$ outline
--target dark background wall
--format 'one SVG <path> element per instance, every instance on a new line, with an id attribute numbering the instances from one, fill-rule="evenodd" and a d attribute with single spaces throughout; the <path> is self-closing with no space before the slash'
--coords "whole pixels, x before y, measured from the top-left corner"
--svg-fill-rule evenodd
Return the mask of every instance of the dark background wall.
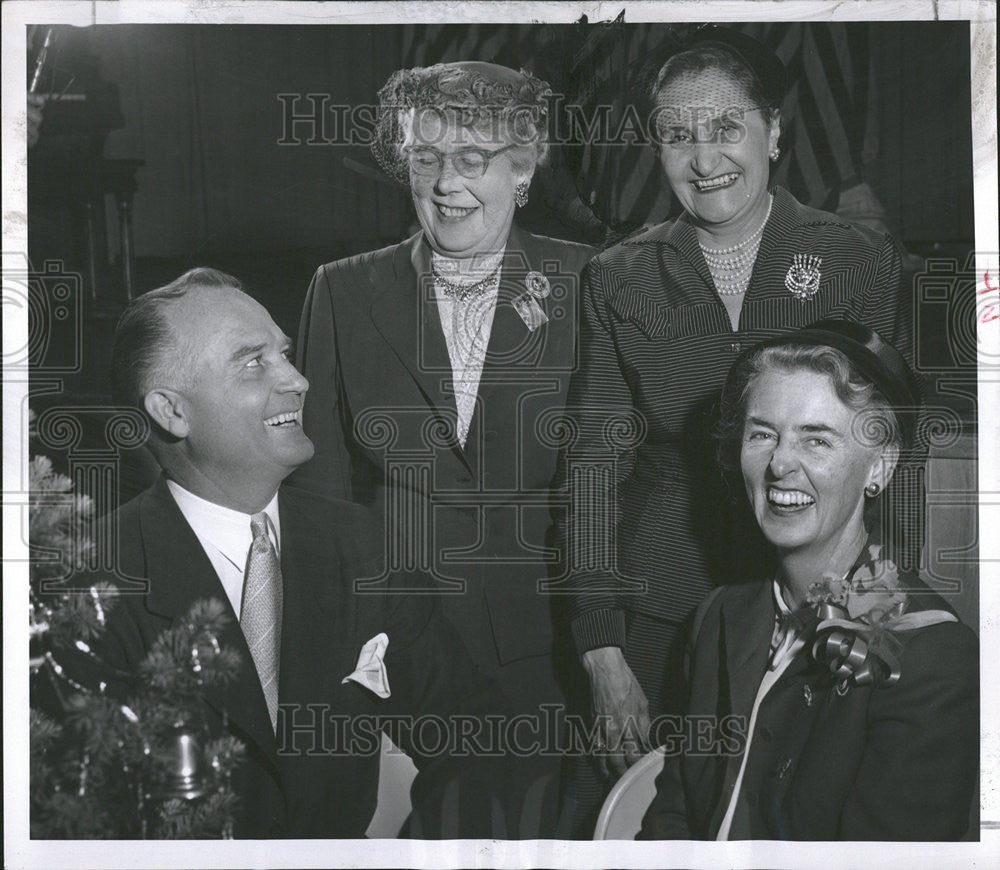
<path id="1" fill-rule="evenodd" d="M 283 251 L 293 248 L 356 247 L 357 251 L 378 241 L 396 238 L 404 224 L 405 201 L 400 192 L 358 175 L 343 166 L 343 156 L 365 157 L 364 149 L 328 144 L 281 145 L 284 108 L 277 94 L 329 94 L 329 106 L 373 103 L 378 88 L 399 64 L 401 53 L 399 27 L 149 26 L 93 27 L 91 47 L 101 58 L 104 77 L 119 84 L 125 128 L 110 134 L 105 152 L 110 156 L 141 156 L 147 163 L 140 172 L 135 224 L 137 253 L 141 256 L 173 257 L 192 251 Z M 296 111 L 309 112 L 309 103 L 302 99 Z"/>
<path id="2" fill-rule="evenodd" d="M 366 146 L 322 141 L 337 138 L 333 107 L 371 106 L 389 74 L 402 66 L 465 58 L 492 60 L 532 68 L 558 86 L 572 80 L 564 73 L 585 45 L 595 49 L 587 73 L 596 77 L 628 73 L 644 56 L 659 60 L 667 25 L 624 25 L 609 42 L 593 41 L 594 29 L 577 25 L 359 26 L 134 25 L 58 28 L 59 48 L 49 85 L 58 92 L 86 90 L 94 78 L 117 90 L 117 115 L 101 145 L 105 157 L 140 159 L 133 214 L 137 292 L 159 286 L 195 265 L 212 265 L 241 277 L 268 307 L 278 324 L 294 337 L 308 281 L 319 263 L 395 242 L 412 232 L 415 222 L 405 190 L 379 178 Z M 856 115 L 861 154 L 860 177 L 874 190 L 886 224 L 912 253 L 964 259 L 974 247 L 968 25 L 964 22 L 885 22 L 848 26 L 844 43 L 822 30 L 826 25 L 775 25 L 785 30 L 764 30 L 800 69 L 822 57 L 826 88 Z M 106 403 L 109 394 L 108 355 L 115 317 L 124 302 L 114 206 L 109 197 L 105 216 L 110 265 L 98 275 L 98 306 L 85 305 L 79 363 L 50 393 L 33 398 L 33 405 Z M 80 169 L 73 151 L 80 143 L 65 138 L 48 106 L 40 143 L 29 152 L 30 249 L 37 266 L 49 257 L 84 272 L 78 228 L 57 207 L 35 208 L 32 185 L 59 189 Z M 552 235 L 600 241 L 603 232 L 584 207 L 557 148 L 551 165 L 537 175 L 521 222 Z M 917 309 L 920 346 L 934 365 L 953 366 L 946 308 Z M 284 95 L 298 95 L 295 112 L 309 113 L 308 94 L 326 101 L 323 130 L 305 122 L 288 131 Z M 975 419 L 974 357 L 965 359 L 965 376 L 974 385 L 943 397 L 967 422 Z M 782 119 L 791 130 L 806 93 L 803 75 Z M 58 324 L 48 323 L 50 355 L 70 355 Z M 831 108 L 808 117 L 810 131 L 832 128 Z M 665 219 L 671 203 L 660 196 L 644 219 Z M 644 187 L 645 177 L 610 185 L 617 191 Z M 61 160 L 45 163 L 45 148 L 64 145 Z M 648 185 L 659 184 L 660 173 L 654 161 Z M 912 279 L 923 267 L 921 259 L 911 258 Z"/>
<path id="3" fill-rule="evenodd" d="M 344 156 L 370 163 L 365 148 L 338 144 L 280 145 L 284 108 L 277 94 L 329 94 L 330 105 L 372 104 L 389 74 L 404 63 L 403 26 L 324 26 L 124 25 L 89 28 L 76 32 L 99 58 L 102 77 L 119 85 L 124 126 L 107 137 L 106 155 L 143 158 L 135 216 L 136 249 L 139 257 L 178 257 L 193 252 L 251 251 L 260 253 L 312 247 L 333 254 L 397 240 L 410 221 L 404 194 L 344 167 Z M 871 24 L 877 102 L 875 140 L 868 145 L 867 177 L 886 209 L 891 225 L 909 247 L 972 241 L 972 204 L 968 28 L 966 23 L 908 22 Z M 420 28 L 410 28 L 405 37 L 419 39 Z"/>

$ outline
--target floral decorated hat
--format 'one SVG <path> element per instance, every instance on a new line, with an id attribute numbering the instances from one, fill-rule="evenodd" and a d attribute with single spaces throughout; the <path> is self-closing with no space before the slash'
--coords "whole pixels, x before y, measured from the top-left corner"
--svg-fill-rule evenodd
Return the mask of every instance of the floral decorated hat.
<path id="1" fill-rule="evenodd" d="M 505 129 L 512 133 L 518 143 L 537 143 L 540 161 L 547 150 L 548 101 L 552 94 L 549 84 L 525 70 L 518 71 L 498 64 L 478 61 L 460 61 L 395 71 L 379 91 L 379 102 L 372 153 L 384 171 L 404 185 L 409 185 L 409 172 L 400 152 L 405 133 L 405 120 L 414 110 L 430 109 L 457 114 L 463 125 L 471 126 L 488 119 L 498 129 Z"/>

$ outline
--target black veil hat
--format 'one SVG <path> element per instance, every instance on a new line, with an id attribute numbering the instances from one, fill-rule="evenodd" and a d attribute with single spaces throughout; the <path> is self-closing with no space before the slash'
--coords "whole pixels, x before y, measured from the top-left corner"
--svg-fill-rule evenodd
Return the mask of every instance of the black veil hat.
<path id="1" fill-rule="evenodd" d="M 760 342 L 745 353 L 746 357 L 752 356 L 769 347 L 784 346 L 812 347 L 827 346 L 842 352 L 861 375 L 874 385 L 892 408 L 897 418 L 905 446 L 910 447 L 914 445 L 919 414 L 922 401 L 920 388 L 916 377 L 902 354 L 876 332 L 863 324 L 851 320 L 823 319 L 798 330 L 773 337 Z M 738 387 L 736 373 L 741 367 L 738 362 L 731 370 L 723 392 L 725 402 L 739 400 L 733 393 Z"/>
<path id="2" fill-rule="evenodd" d="M 781 105 L 788 86 L 788 78 L 785 65 L 777 55 L 758 40 L 736 29 L 712 24 L 706 24 L 689 31 L 677 49 L 677 53 L 708 45 L 719 47 L 733 55 L 758 78 L 768 105 L 775 108 Z"/>

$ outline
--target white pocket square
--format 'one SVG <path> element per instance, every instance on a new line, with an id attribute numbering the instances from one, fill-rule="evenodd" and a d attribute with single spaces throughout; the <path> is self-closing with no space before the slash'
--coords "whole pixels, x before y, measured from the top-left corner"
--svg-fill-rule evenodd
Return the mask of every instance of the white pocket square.
<path id="1" fill-rule="evenodd" d="M 382 699 L 388 698 L 390 694 L 386 668 L 383 660 L 388 644 L 388 636 L 384 633 L 380 633 L 365 643 L 359 656 L 357 665 L 354 671 L 342 680 L 342 684 L 353 681 L 368 689 Z"/>

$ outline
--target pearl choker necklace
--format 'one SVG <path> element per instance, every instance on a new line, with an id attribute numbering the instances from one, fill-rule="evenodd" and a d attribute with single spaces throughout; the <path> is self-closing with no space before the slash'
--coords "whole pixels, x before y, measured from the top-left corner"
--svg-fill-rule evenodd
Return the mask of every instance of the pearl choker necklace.
<path id="1" fill-rule="evenodd" d="M 773 197 L 769 195 L 768 209 L 763 222 L 752 234 L 735 245 L 725 248 L 710 248 L 699 242 L 699 246 L 706 261 L 718 295 L 723 296 L 737 296 L 745 293 L 752 273 L 764 228 L 770 215 Z"/>

